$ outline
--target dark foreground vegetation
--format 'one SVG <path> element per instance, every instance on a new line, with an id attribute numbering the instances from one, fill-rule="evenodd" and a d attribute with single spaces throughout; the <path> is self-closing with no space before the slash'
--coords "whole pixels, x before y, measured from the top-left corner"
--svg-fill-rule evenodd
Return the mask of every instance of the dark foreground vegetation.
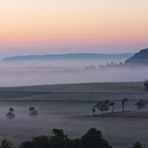
<path id="1" fill-rule="evenodd" d="M 68 138 L 68 136 L 64 134 L 63 130 L 57 129 L 53 129 L 53 135 L 51 136 L 45 136 L 33 137 L 31 140 L 22 142 L 19 146 L 15 147 L 12 143 L 7 140 L 2 140 L 0 147 L 1 148 L 112 148 L 112 147 L 103 137 L 102 133 L 98 130 L 94 129 L 96 128 L 92 128 L 88 130 L 86 134 L 84 134 L 81 138 L 73 139 Z M 139 142 L 137 142 L 130 147 L 132 148 L 146 148 Z"/>

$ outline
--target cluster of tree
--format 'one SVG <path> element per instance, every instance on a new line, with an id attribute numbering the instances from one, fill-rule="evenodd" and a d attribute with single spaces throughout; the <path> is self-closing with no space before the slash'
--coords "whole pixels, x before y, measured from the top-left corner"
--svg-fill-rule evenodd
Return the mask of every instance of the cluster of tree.
<path id="1" fill-rule="evenodd" d="M 51 136 L 42 136 L 31 138 L 33 139 L 29 141 L 25 141 L 21 143 L 18 147 L 19 148 L 112 148 L 109 144 L 103 137 L 102 133 L 98 130 L 94 129 L 96 128 L 92 128 L 88 130 L 87 133 L 80 138 L 78 139 L 72 139 L 68 138 L 68 136 L 64 134 L 63 130 L 59 129 L 53 129 L 53 135 Z M 3 140 L 1 143 L 0 148 L 14 148 L 13 144 L 7 140 Z M 132 145 L 132 148 L 145 148 L 140 142 L 136 142 L 136 143 Z"/>
<path id="2" fill-rule="evenodd" d="M 92 110 L 93 114 L 95 114 L 97 108 L 100 112 L 101 110 L 102 115 L 105 111 L 105 113 L 110 110 L 110 107 L 113 113 L 114 109 L 114 102 L 112 102 L 109 100 L 101 100 L 97 102 L 97 103 Z"/>
<path id="3" fill-rule="evenodd" d="M 99 66 L 92 65 L 88 66 L 85 67 L 86 70 L 96 70 L 102 68 L 100 69 L 113 68 L 119 68 L 128 66 L 121 62 L 117 63 L 110 62 L 112 63 L 107 63 L 104 65 L 100 64 Z"/>
<path id="4" fill-rule="evenodd" d="M 137 109 L 144 109 L 148 103 L 148 100 L 145 100 L 141 99 L 137 101 L 135 105 L 136 105 Z"/>
<path id="5" fill-rule="evenodd" d="M 101 114 L 108 113 L 106 112 L 111 111 L 113 114 L 115 107 L 115 101 L 105 100 L 101 100 L 97 102 L 92 109 L 92 112 L 94 116 L 96 112 L 96 110 L 97 110 L 101 112 Z M 139 100 L 135 103 L 135 105 L 137 109 L 144 109 L 148 104 L 148 100 L 141 99 Z M 134 101 L 132 100 L 127 99 L 129 98 L 124 98 L 121 100 L 122 112 L 125 112 L 126 111 L 125 106 L 128 101 Z"/>
<path id="6" fill-rule="evenodd" d="M 115 102 L 114 101 L 106 100 L 102 100 L 98 101 L 96 105 L 92 108 L 92 112 L 94 116 L 94 113 L 95 115 L 96 109 L 100 111 L 102 114 L 108 112 L 106 111 L 111 111 L 113 113 L 114 112 L 114 108 Z M 126 111 L 125 110 L 125 106 L 126 102 L 130 101 L 126 98 L 123 98 L 121 101 L 122 108 L 122 112 Z"/>
<path id="7" fill-rule="evenodd" d="M 99 68 L 110 68 L 114 67 L 117 68 L 123 66 L 121 67 L 125 66 L 125 64 L 121 62 L 120 63 L 116 63 L 110 62 L 112 63 L 106 63 L 106 65 L 100 65 Z"/>

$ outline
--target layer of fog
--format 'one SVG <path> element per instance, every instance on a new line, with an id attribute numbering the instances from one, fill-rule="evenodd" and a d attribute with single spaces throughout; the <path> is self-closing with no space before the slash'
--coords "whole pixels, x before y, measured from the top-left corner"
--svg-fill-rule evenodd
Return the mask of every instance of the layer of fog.
<path id="1" fill-rule="evenodd" d="M 97 102 L 89 102 L 91 103 L 85 102 L 47 102 L 18 102 L 0 102 L 0 129 L 1 133 L 0 135 L 0 139 L 8 139 L 12 141 L 16 144 L 27 139 L 30 139 L 32 136 L 47 135 L 51 134 L 51 130 L 54 128 L 64 129 L 65 132 L 71 137 L 78 137 L 85 133 L 89 128 L 94 127 L 102 131 L 104 136 L 115 148 L 121 147 L 126 148 L 134 142 L 138 140 L 145 144 L 148 144 L 147 140 L 148 130 L 147 132 L 148 127 L 147 123 L 148 119 L 146 118 L 137 119 L 133 120 L 133 118 L 100 118 L 96 119 L 90 118 L 92 119 L 86 118 L 76 118 L 76 116 L 87 115 L 92 115 L 91 111 L 92 107 Z M 14 109 L 14 113 L 15 111 L 16 118 L 12 120 L 8 120 L 5 115 L 11 105 Z M 30 117 L 29 114 L 29 109 L 28 111 L 30 105 L 35 106 L 39 114 L 35 117 Z M 130 103 L 130 102 L 126 104 L 126 110 L 133 108 L 134 102 Z M 119 102 L 115 108 L 121 110 L 121 102 Z"/>
<path id="2" fill-rule="evenodd" d="M 101 82 L 110 82 L 139 81 L 143 81 L 148 78 L 148 68 L 146 67 L 131 67 L 117 66 L 101 68 L 100 69 L 99 65 L 108 63 L 112 62 L 114 63 L 118 63 L 121 61 L 119 60 L 110 61 L 105 60 L 100 61 L 96 60 L 78 60 L 80 61 L 72 60 L 65 60 L 60 61 L 56 61 L 36 62 L 12 62 L 10 63 L 6 62 L 1 62 L 0 65 L 0 86 L 15 86 L 36 85 L 55 84 L 76 83 Z"/>

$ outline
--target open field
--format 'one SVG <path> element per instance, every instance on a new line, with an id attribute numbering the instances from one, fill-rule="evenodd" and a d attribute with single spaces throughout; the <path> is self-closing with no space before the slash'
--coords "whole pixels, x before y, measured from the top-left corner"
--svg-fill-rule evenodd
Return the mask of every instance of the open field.
<path id="1" fill-rule="evenodd" d="M 137 82 L 133 83 L 127 82 L 129 83 L 103 83 L 75 84 L 44 86 L 17 87 L 5 88 L 0 88 L 0 139 L 4 139 L 6 138 L 11 140 L 16 144 L 33 136 L 43 135 L 42 134 L 46 135 L 51 133 L 51 129 L 56 128 L 61 128 L 71 137 L 78 137 L 85 133 L 89 128 L 94 127 L 101 130 L 105 137 L 111 144 L 115 148 L 126 148 L 136 141 L 142 141 L 148 147 L 148 115 L 147 108 L 143 111 L 137 111 L 134 107 L 135 101 L 138 99 L 148 99 L 148 92 L 145 91 L 142 82 Z M 92 116 L 91 110 L 97 101 L 104 99 L 108 99 L 117 101 L 116 108 L 117 113 L 112 114 L 108 113 L 105 117 L 97 116 Z M 10 106 L 14 107 L 16 118 L 12 120 L 8 120 L 5 115 L 8 111 Z M 35 106 L 40 114 L 37 117 L 33 118 L 29 116 L 29 112 L 28 110 L 29 106 Z M 126 97 L 133 101 L 127 102 L 126 108 L 128 112 L 121 113 L 121 104 L 120 100 L 125 97 Z"/>
<path id="2" fill-rule="evenodd" d="M 0 88 L 0 100 L 3 101 L 54 101 L 97 101 L 100 99 L 108 99 L 119 100 L 123 98 L 123 97 L 127 97 L 130 99 L 148 99 L 147 94 L 148 96 L 148 93 L 144 89 L 143 83 L 139 82 L 129 83 L 131 82 L 127 82 L 122 83 L 97 83 L 77 84 L 54 85 L 40 86 L 19 87 L 10 87 Z"/>

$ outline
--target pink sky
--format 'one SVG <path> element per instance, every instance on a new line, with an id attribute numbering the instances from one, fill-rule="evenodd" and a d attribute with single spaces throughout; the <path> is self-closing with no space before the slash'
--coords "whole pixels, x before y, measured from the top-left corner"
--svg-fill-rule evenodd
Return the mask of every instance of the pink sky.
<path id="1" fill-rule="evenodd" d="M 0 16 L 1 20 L 0 25 L 0 56 L 20 54 L 39 54 L 69 52 L 99 52 L 103 53 L 122 52 L 134 52 L 147 47 L 148 39 L 148 8 L 148 0 L 79 0 L 14 0 L 12 1 L 6 0 L 0 2 Z"/>

